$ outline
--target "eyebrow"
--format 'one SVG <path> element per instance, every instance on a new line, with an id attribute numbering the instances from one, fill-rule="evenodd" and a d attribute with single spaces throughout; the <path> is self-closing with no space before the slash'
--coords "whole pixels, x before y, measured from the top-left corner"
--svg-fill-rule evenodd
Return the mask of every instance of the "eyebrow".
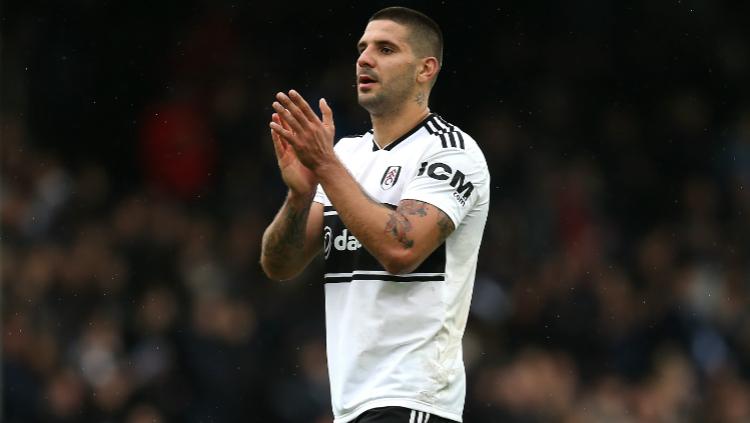
<path id="1" fill-rule="evenodd" d="M 385 46 L 392 47 L 395 49 L 399 49 L 400 47 L 395 43 L 391 41 L 385 40 L 376 40 L 372 43 L 378 46 Z M 357 48 L 360 52 L 368 43 L 365 41 L 360 40 L 357 45 Z"/>

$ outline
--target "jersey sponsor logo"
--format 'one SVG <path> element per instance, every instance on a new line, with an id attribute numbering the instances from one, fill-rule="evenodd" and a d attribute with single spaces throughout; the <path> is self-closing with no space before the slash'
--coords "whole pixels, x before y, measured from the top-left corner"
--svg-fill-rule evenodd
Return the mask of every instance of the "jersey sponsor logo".
<path id="1" fill-rule="evenodd" d="M 338 251 L 355 251 L 362 247 L 362 245 L 354 235 L 349 234 L 348 229 L 345 228 L 340 234 L 334 237 L 332 231 L 331 227 L 325 225 L 323 238 L 324 244 L 324 255 L 325 259 L 328 259 L 332 248 Z"/>
<path id="2" fill-rule="evenodd" d="M 466 201 L 470 196 L 473 191 L 474 186 L 471 182 L 467 180 L 466 175 L 457 169 L 455 170 L 445 163 L 437 162 L 431 164 L 428 162 L 422 162 L 419 170 L 417 176 L 421 176 L 426 173 L 431 178 L 442 181 L 450 179 L 449 185 L 455 188 L 453 194 L 454 198 L 462 205 L 465 205 Z"/>
<path id="3" fill-rule="evenodd" d="M 324 229 L 323 242 L 324 254 L 324 258 L 327 260 L 330 254 L 332 242 L 332 231 L 330 227 L 326 226 Z"/>
<path id="4" fill-rule="evenodd" d="M 387 190 L 393 187 L 397 181 L 399 177 L 401 170 L 401 166 L 389 166 L 384 173 L 381 179 L 381 187 L 383 190 Z"/>

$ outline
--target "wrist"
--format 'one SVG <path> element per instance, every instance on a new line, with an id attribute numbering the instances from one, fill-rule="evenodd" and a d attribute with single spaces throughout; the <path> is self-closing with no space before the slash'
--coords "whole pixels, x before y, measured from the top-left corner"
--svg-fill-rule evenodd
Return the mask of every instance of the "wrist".
<path id="1" fill-rule="evenodd" d="M 341 171 L 347 172 L 346 170 L 340 162 L 337 157 L 334 156 L 333 158 L 321 164 L 314 170 L 315 174 L 322 185 L 326 185 L 328 181 L 334 180 L 341 177 Z"/>
<path id="2" fill-rule="evenodd" d="M 300 209 L 308 207 L 314 198 L 315 194 L 315 190 L 308 193 L 302 193 L 291 190 L 289 190 L 287 196 L 287 202 L 289 206 L 295 209 Z"/>

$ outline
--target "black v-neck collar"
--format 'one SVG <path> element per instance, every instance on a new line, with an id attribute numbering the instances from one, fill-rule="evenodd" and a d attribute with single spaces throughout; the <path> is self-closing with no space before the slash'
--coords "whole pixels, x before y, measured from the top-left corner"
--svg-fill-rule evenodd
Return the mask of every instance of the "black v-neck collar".
<path id="1" fill-rule="evenodd" d="M 426 125 L 427 121 L 431 119 L 435 114 L 430 112 L 423 120 L 418 123 L 415 127 L 408 131 L 397 139 L 385 146 L 382 150 L 390 151 L 397 145 L 409 137 L 421 128 Z M 374 139 L 374 131 L 372 141 L 373 147 L 372 151 L 375 152 L 381 150 L 381 149 L 377 144 Z"/>

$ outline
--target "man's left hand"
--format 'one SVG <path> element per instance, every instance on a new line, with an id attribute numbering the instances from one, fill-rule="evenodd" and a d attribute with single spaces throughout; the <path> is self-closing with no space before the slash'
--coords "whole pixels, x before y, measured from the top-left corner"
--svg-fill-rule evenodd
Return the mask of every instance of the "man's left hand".
<path id="1" fill-rule="evenodd" d="M 320 166 L 337 160 L 333 148 L 333 141 L 335 133 L 332 112 L 325 99 L 320 98 L 319 105 L 322 115 L 322 120 L 318 117 L 304 98 L 294 90 L 290 90 L 288 95 L 281 92 L 277 93 L 276 97 L 278 101 L 274 102 L 272 106 L 279 116 L 287 125 L 288 129 L 276 122 L 271 122 L 270 126 L 272 130 L 287 141 L 292 147 L 301 163 L 314 172 Z"/>

